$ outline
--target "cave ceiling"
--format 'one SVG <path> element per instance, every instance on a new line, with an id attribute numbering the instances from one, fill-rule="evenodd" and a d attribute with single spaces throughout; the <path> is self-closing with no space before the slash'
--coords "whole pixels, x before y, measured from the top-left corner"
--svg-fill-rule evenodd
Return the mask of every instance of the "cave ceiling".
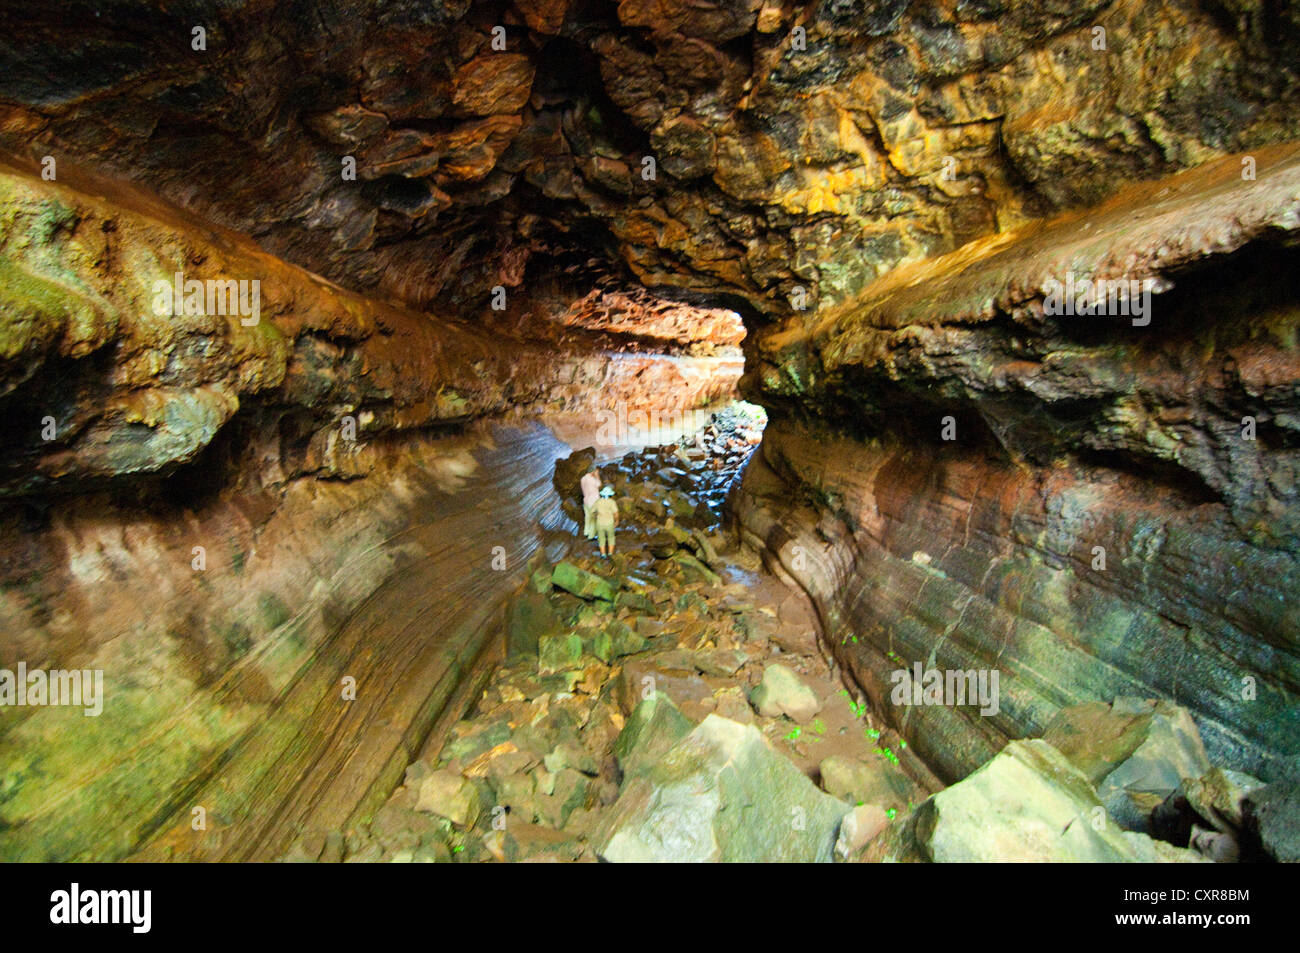
<path id="1" fill-rule="evenodd" d="M 118 0 L 109 3 L 7 4 L 0 44 L 0 144 L 38 160 L 48 154 L 143 184 L 185 209 L 252 236 L 271 252 L 357 291 L 421 308 L 483 309 L 493 288 L 566 290 L 577 298 L 600 280 L 726 301 L 752 315 L 777 315 L 844 301 L 889 271 L 1068 208 L 1097 203 L 1133 179 L 1153 178 L 1299 133 L 1300 14 L 1286 4 L 1229 0 L 1019 2 L 1015 0 L 821 0 L 813 3 L 521 0 L 512 3 L 198 0 L 162 5 Z"/>

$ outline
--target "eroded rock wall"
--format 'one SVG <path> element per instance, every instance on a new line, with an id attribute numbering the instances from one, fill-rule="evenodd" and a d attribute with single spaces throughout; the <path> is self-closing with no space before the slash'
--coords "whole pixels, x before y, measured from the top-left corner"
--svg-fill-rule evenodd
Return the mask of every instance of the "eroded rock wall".
<path id="1" fill-rule="evenodd" d="M 545 413 L 595 423 L 621 406 L 690 409 L 732 394 L 742 362 L 725 341 L 701 356 L 636 351 L 634 340 L 558 337 L 542 343 L 357 296 L 136 190 L 67 168 L 55 184 L 17 163 L 0 168 L 0 407 L 5 421 L 0 436 L 0 668 L 102 672 L 101 710 L 88 717 L 81 707 L 6 704 L 0 727 L 0 857 L 10 860 L 270 859 L 305 831 L 342 829 L 382 803 L 432 732 L 464 712 L 499 647 L 501 605 L 548 527 L 562 518 L 551 480 L 554 460 L 570 449 L 528 418 Z M 186 279 L 260 282 L 259 314 L 156 309 L 154 283 L 179 273 Z"/>
<path id="2" fill-rule="evenodd" d="M 1217 761 L 1269 777 L 1279 756 L 1295 756 L 1300 694 L 1300 541 L 1296 477 L 1300 470 L 1296 329 L 1300 308 L 1292 235 L 1300 222 L 1300 169 L 1293 150 L 1273 154 L 1259 180 L 1243 180 L 1234 159 L 1124 194 L 1111 204 L 893 274 L 866 296 L 814 322 L 793 321 L 758 336 L 748 385 L 776 411 L 737 502 L 745 531 L 816 597 L 832 650 L 872 700 L 946 780 L 961 778 L 1013 738 L 1035 736 L 1058 706 L 1126 694 L 1170 697 L 1192 710 Z M 1000 709 L 983 717 L 976 706 L 900 706 L 891 701 L 891 673 L 919 662 L 927 669 L 1001 671 Z M 1053 315 L 1044 292 L 1071 271 L 1080 276 L 1153 281 L 1147 315 Z"/>
<path id="3" fill-rule="evenodd" d="M 45 182 L 20 164 L 1 167 L 0 267 L 5 270 L 0 317 L 0 400 L 9 408 L 1 436 L 0 493 L 10 496 L 80 488 L 100 481 L 164 474 L 194 460 L 237 415 L 258 418 L 253 438 L 263 444 L 259 482 L 274 483 L 304 473 L 355 475 L 354 451 L 378 434 L 457 425 L 485 415 L 589 410 L 654 396 L 642 379 L 656 359 L 611 361 L 593 342 L 530 341 L 437 315 L 425 315 L 351 293 L 266 253 L 246 238 L 209 226 L 145 193 L 65 167 L 59 182 Z M 739 372 L 738 355 L 722 341 L 723 353 L 665 362 L 662 400 L 681 407 L 702 406 L 728 395 Z M 185 292 L 159 300 L 158 282 Z M 186 281 L 204 284 L 193 303 Z M 214 282 L 222 285 L 220 298 L 207 291 Z M 698 340 L 710 341 L 711 324 Z"/>

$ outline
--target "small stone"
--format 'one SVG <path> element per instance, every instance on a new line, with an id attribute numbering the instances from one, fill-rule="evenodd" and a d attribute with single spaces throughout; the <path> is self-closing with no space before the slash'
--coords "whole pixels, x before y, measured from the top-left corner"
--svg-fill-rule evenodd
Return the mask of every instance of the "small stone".
<path id="1" fill-rule="evenodd" d="M 888 824 L 888 815 L 884 809 L 875 804 L 862 804 L 846 814 L 841 824 L 840 833 L 836 843 L 836 852 L 842 857 L 847 858 L 863 847 L 883 831 Z"/>
<path id="2" fill-rule="evenodd" d="M 772 664 L 765 669 L 762 681 L 751 693 L 751 700 L 759 714 L 765 717 L 774 718 L 784 715 L 797 723 L 808 723 L 822 708 L 821 702 L 814 691 L 804 684 L 792 670 L 781 664 Z"/>

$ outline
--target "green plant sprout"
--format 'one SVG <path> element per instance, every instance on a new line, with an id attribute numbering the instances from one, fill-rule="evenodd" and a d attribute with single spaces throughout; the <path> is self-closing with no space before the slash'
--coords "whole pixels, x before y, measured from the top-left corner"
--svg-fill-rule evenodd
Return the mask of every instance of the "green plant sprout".
<path id="1" fill-rule="evenodd" d="M 814 733 L 820 735 L 824 734 L 826 730 L 826 726 L 823 720 L 819 718 L 815 718 L 810 727 Z"/>
<path id="2" fill-rule="evenodd" d="M 796 726 L 785 736 L 785 740 L 792 742 L 796 741 L 800 737 L 802 730 L 801 728 Z"/>

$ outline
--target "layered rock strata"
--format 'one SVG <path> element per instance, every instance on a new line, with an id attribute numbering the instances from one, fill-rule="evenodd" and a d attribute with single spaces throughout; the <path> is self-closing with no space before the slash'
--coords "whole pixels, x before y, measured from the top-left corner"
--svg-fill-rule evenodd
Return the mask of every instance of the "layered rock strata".
<path id="1" fill-rule="evenodd" d="M 144 194 L 67 168 L 54 184 L 16 163 L 0 169 L 5 204 L 0 224 L 0 407 L 3 411 L 0 532 L 0 668 L 103 672 L 103 712 L 91 717 L 69 707 L 6 707 L 0 729 L 0 857 L 25 860 L 242 859 L 278 856 L 306 825 L 342 826 L 380 805 L 441 720 L 458 718 L 491 664 L 504 599 L 546 527 L 560 518 L 549 472 L 566 446 L 522 417 L 561 412 L 593 426 L 627 405 L 675 413 L 731 394 L 741 365 L 728 344 L 712 355 L 662 355 L 599 339 L 533 341 L 357 296 Z M 182 304 L 156 309 L 157 282 L 171 289 L 181 273 Z M 223 313 L 213 312 L 207 281 L 232 282 Z M 205 282 L 192 310 L 184 281 Z M 484 417 L 517 421 L 505 429 L 474 425 Z"/>
<path id="2" fill-rule="evenodd" d="M 1171 698 L 1194 713 L 1213 761 L 1269 778 L 1296 749 L 1300 661 L 1298 490 L 1300 395 L 1295 331 L 1300 310 L 1292 237 L 1300 222 L 1300 162 L 1291 148 L 1263 156 L 1258 180 L 1243 180 L 1236 158 L 1132 191 L 1097 209 L 984 243 L 891 276 L 836 313 L 770 330 L 753 343 L 748 383 L 775 414 L 738 501 L 743 528 L 817 601 L 832 650 L 877 705 L 947 782 L 962 777 L 994 755 L 1008 739 L 1037 736 L 1059 706 L 1129 695 Z M 921 669 L 1001 671 L 1001 705 L 981 716 L 978 704 L 895 704 L 893 672 Z M 1053 315 L 1044 298 L 1072 272 L 1080 279 L 1151 280 L 1148 315 Z"/>

